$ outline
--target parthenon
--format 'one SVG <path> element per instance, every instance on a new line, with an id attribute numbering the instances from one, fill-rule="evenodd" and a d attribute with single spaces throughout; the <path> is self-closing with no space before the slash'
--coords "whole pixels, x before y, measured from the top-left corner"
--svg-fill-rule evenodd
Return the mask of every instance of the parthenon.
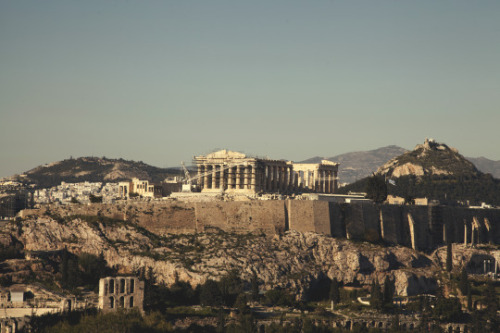
<path id="1" fill-rule="evenodd" d="M 288 194 L 300 192 L 335 193 L 337 189 L 337 182 L 338 164 L 324 159 L 319 163 L 314 164 L 305 163 L 295 164 L 290 161 L 269 159 L 265 158 L 249 157 L 242 153 L 225 150 L 221 150 L 207 155 L 194 157 L 198 169 L 197 184 L 201 192 L 218 192 L 222 191 L 229 192 L 254 194 L 259 193 L 277 193 Z"/>

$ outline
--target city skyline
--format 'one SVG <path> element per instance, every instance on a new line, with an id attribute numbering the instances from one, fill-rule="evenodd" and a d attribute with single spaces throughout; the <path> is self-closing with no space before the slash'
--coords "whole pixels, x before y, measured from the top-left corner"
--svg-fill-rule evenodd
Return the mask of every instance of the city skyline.
<path id="1" fill-rule="evenodd" d="M 28 1 L 0 3 L 0 126 L 1 152 L 0 178 L 23 172 L 42 164 L 79 156 L 102 156 L 140 161 L 159 167 L 172 167 L 218 148 L 226 148 L 255 155 L 298 161 L 315 156 L 328 157 L 348 152 L 370 150 L 390 145 L 411 149 L 427 137 L 457 148 L 462 155 L 500 160 L 498 125 L 500 121 L 500 42 L 500 3 L 488 0 L 479 4 L 461 1 L 395 3 L 390 1 L 319 1 L 311 3 L 296 1 L 209 2 L 193 1 L 101 2 Z"/>

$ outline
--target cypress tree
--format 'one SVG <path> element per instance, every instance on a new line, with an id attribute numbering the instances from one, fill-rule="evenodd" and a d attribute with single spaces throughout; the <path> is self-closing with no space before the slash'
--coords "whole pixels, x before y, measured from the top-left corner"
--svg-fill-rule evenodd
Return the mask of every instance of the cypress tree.
<path id="1" fill-rule="evenodd" d="M 386 276 L 384 281 L 383 294 L 383 302 L 384 306 L 388 306 L 392 305 L 393 299 L 394 289 L 392 284 L 388 277 Z"/>
<path id="2" fill-rule="evenodd" d="M 383 303 L 382 296 L 379 283 L 374 281 L 372 283 L 371 289 L 371 293 L 370 304 L 372 308 L 379 309 L 381 308 Z"/>
<path id="3" fill-rule="evenodd" d="M 461 273 L 459 283 L 459 288 L 463 295 L 466 295 L 469 288 L 469 286 L 468 275 L 465 267 L 463 267 L 461 271 Z"/>
<path id="4" fill-rule="evenodd" d="M 467 291 L 467 308 L 470 312 L 472 309 L 472 303 L 471 288 L 469 284 Z"/>
<path id="5" fill-rule="evenodd" d="M 256 273 L 254 272 L 251 279 L 251 297 L 253 301 L 258 301 L 259 299 L 259 290 L 258 279 Z"/>
<path id="6" fill-rule="evenodd" d="M 68 252 L 66 248 L 62 251 L 62 259 L 61 268 L 60 270 L 62 275 L 61 280 L 61 287 L 63 288 L 67 288 L 68 284 L 68 277 L 69 267 L 68 263 L 69 259 L 68 256 Z"/>
<path id="7" fill-rule="evenodd" d="M 330 288 L 330 300 L 333 301 L 334 304 L 338 304 L 340 301 L 340 293 L 339 284 L 336 278 L 334 278 L 331 283 Z"/>

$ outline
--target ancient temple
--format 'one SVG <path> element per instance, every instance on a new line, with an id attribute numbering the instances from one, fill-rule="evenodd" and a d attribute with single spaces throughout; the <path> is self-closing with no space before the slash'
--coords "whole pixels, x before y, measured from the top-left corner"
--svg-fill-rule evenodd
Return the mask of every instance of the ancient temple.
<path id="1" fill-rule="evenodd" d="M 253 157 L 237 152 L 225 150 L 221 150 L 204 156 L 196 156 L 194 159 L 198 169 L 197 184 L 201 192 L 227 192 L 256 194 L 257 193 L 279 193 L 288 194 L 302 192 L 335 193 L 337 186 L 338 163 L 324 160 L 320 163 L 314 164 L 303 163 L 299 164 L 283 160 L 276 160 Z"/>

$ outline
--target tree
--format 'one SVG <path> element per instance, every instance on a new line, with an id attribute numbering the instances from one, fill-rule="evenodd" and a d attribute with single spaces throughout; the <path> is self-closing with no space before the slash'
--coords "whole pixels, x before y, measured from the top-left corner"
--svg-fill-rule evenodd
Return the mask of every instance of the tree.
<path id="1" fill-rule="evenodd" d="M 393 283 L 391 282 L 387 276 L 386 276 L 384 281 L 383 292 L 383 303 L 385 307 L 390 306 L 392 306 L 393 301 L 394 289 Z"/>
<path id="2" fill-rule="evenodd" d="M 469 284 L 469 287 L 467 289 L 467 307 L 468 311 L 472 311 L 472 302 L 471 289 Z"/>
<path id="3" fill-rule="evenodd" d="M 447 246 L 446 266 L 446 270 L 447 272 L 451 272 L 452 270 L 452 247 L 451 243 L 448 243 Z"/>
<path id="4" fill-rule="evenodd" d="M 373 281 L 371 287 L 371 291 L 370 304 L 372 308 L 379 309 L 382 307 L 383 303 L 382 295 L 378 281 Z"/>
<path id="5" fill-rule="evenodd" d="M 465 267 L 463 267 L 461 271 L 459 282 L 458 286 L 462 294 L 462 295 L 466 295 L 468 290 L 469 289 L 470 289 L 468 278 L 468 275 Z"/>
<path id="6" fill-rule="evenodd" d="M 387 197 L 387 186 L 384 175 L 374 175 L 369 178 L 366 187 L 366 193 L 367 193 L 366 197 L 372 200 L 377 203 L 381 203 L 385 201 Z"/>
<path id="7" fill-rule="evenodd" d="M 330 299 L 335 305 L 339 303 L 340 301 L 340 289 L 338 280 L 335 278 L 334 278 L 331 283 L 330 288 L 330 294 L 329 292 Z"/>
<path id="8" fill-rule="evenodd" d="M 258 301 L 259 299 L 259 290 L 258 279 L 256 273 L 254 272 L 251 279 L 251 297 L 252 301 Z"/>
<path id="9" fill-rule="evenodd" d="M 207 306 L 218 306 L 222 304 L 222 295 L 219 289 L 218 283 L 210 279 L 209 278 L 202 286 L 200 292 L 200 304 Z"/>

